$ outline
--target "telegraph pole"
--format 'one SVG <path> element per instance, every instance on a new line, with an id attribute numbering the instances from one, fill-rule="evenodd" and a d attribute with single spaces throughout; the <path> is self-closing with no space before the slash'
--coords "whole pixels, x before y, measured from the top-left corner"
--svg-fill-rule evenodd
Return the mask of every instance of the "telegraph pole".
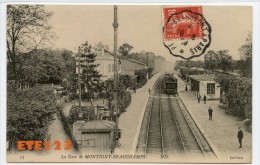
<path id="1" fill-rule="evenodd" d="M 82 114 L 81 113 L 81 81 L 80 76 L 81 72 L 80 74 L 81 70 L 81 61 L 80 63 L 81 59 L 81 54 L 80 47 L 78 47 L 78 84 L 79 88 L 78 86 L 79 92 L 79 113 L 80 117 L 79 115 L 80 119 Z"/>
<path id="2" fill-rule="evenodd" d="M 114 20 L 113 24 L 114 30 L 114 94 L 113 92 L 114 98 L 114 107 L 116 111 L 116 125 L 117 123 L 118 107 L 118 100 L 117 96 L 118 94 L 117 95 L 118 82 L 117 84 L 118 78 L 118 71 L 117 64 L 118 66 L 117 57 L 117 29 L 119 25 L 118 26 L 117 17 L 117 5 L 114 5 Z"/>

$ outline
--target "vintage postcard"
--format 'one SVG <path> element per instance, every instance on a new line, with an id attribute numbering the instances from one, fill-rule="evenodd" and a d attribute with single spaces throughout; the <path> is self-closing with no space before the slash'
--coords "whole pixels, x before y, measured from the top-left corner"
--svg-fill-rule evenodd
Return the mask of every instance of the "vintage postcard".
<path id="1" fill-rule="evenodd" d="M 6 122 L 6 156 L 7 162 L 122 162 L 155 163 L 252 163 L 252 98 L 252 6 L 181 5 L 173 4 L 140 5 L 136 4 L 132 5 L 48 4 L 6 4 L 6 31 L 7 105 Z"/>

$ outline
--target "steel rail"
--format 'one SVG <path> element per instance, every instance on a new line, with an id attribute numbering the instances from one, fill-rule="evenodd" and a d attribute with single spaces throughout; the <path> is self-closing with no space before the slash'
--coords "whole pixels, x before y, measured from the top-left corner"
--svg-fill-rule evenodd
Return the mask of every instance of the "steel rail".
<path id="1" fill-rule="evenodd" d="M 154 104 L 154 100 L 155 100 L 153 97 L 152 104 L 150 107 L 149 115 L 148 117 L 148 121 L 146 133 L 145 151 L 144 154 L 147 155 L 148 141 L 149 136 L 149 132 L 151 128 L 150 127 L 150 123 L 152 122 L 151 119 L 152 112 Z M 160 117 L 159 121 L 160 127 L 161 145 L 161 153 L 164 154 L 163 142 L 162 131 L 161 115 L 160 99 L 159 97 L 159 119 Z M 160 86 L 159 91 L 159 96 L 160 98 L 161 87 L 161 82 L 158 82 L 159 88 Z"/>
<path id="2" fill-rule="evenodd" d="M 179 136 L 184 150 L 185 154 L 186 156 L 187 154 L 187 150 L 183 141 L 183 138 L 180 132 L 179 125 L 175 116 L 174 111 L 173 113 L 173 108 L 170 97 L 169 98 L 169 94 L 168 97 L 170 108 L 172 110 L 170 110 L 173 116 L 174 120 L 178 133 Z"/>
<path id="3" fill-rule="evenodd" d="M 146 137 L 145 148 L 144 155 L 148 154 L 147 153 L 148 138 L 149 134 L 150 126 L 151 112 L 153 107 L 154 102 L 154 98 L 152 98 L 152 103 L 150 107 L 148 119 L 148 121 L 146 133 Z"/>
<path id="4" fill-rule="evenodd" d="M 213 153 L 214 156 L 217 157 L 216 153 L 214 151 L 208 141 L 204 136 L 199 128 L 198 129 L 199 131 L 205 141 L 209 147 L 210 149 L 210 153 Z M 187 109 L 186 105 L 184 104 L 181 98 L 180 97 L 180 101 L 186 109 Z M 198 127 L 197 124 L 192 117 L 191 118 L 194 123 L 196 127 Z M 187 113 L 191 116 L 189 111 L 187 110 Z"/>
<path id="5" fill-rule="evenodd" d="M 162 154 L 163 156 L 165 152 L 164 151 L 164 146 L 163 135 L 162 120 L 162 114 L 161 110 L 162 112 L 161 108 L 162 110 L 161 105 L 161 97 L 160 99 L 161 93 L 162 84 L 161 82 L 160 86 L 159 90 L 160 88 L 159 93 L 159 112 L 160 122 L 160 126 L 161 140 L 161 144 Z"/>
<path id="6" fill-rule="evenodd" d="M 189 123 L 188 123 L 187 119 L 183 113 L 183 112 L 177 99 L 176 97 L 176 103 L 177 103 L 179 108 L 180 108 L 181 113 L 185 120 L 191 132 L 197 143 L 199 147 L 201 152 L 202 152 L 204 157 L 206 157 L 205 153 L 197 138 L 195 134 L 194 133 L 194 132 L 191 128 Z"/>

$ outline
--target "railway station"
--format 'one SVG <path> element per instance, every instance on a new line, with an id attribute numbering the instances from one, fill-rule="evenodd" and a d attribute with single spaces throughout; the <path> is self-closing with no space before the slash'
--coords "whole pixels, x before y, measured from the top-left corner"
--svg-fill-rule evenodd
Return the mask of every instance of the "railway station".
<path id="1" fill-rule="evenodd" d="M 7 123 L 6 137 L 8 162 L 51 162 L 66 162 L 167 163 L 252 163 L 252 100 L 252 19 L 252 6 L 216 6 L 212 5 L 186 6 L 179 6 L 172 3 L 172 5 L 96 5 L 59 5 L 13 4 L 7 5 L 7 77 Z M 40 155 L 36 147 L 27 147 L 28 153 L 19 150 L 19 141 L 41 140 L 43 145 Z M 58 145 L 51 150 L 49 144 Z M 237 22 L 243 22 L 243 26 L 237 26 Z M 60 41 L 53 41 L 61 36 Z M 237 27 L 235 33 L 232 27 Z"/>
<path id="2" fill-rule="evenodd" d="M 219 100 L 208 100 L 206 104 L 197 104 L 197 98 L 192 91 L 185 91 L 185 86 L 186 82 L 173 74 L 177 81 L 178 94 L 168 94 L 165 88 L 165 74 L 158 74 L 148 82 L 137 94 L 133 101 L 134 102 L 144 97 L 143 93 L 147 93 L 148 99 L 143 102 L 139 102 L 137 111 L 135 107 L 136 105 L 130 106 L 126 113 L 121 116 L 119 120 L 119 127 L 123 133 L 121 139 L 120 138 L 121 147 L 116 149 L 115 153 L 119 153 L 145 155 L 148 157 L 160 157 L 160 155 L 166 155 L 177 162 L 183 162 L 184 157 L 187 162 L 193 162 L 198 159 L 200 163 L 202 159 L 206 162 L 218 162 L 219 158 L 225 158 L 228 163 L 230 158 L 229 155 L 237 155 L 250 150 L 251 142 L 251 134 L 247 134 L 245 137 L 246 144 L 241 151 L 237 149 L 237 138 L 232 136 L 236 135 L 237 127 L 241 125 L 245 131 L 245 128 L 242 121 L 238 121 L 234 117 L 228 116 L 219 107 L 218 109 Z M 208 121 L 208 114 L 207 110 L 210 105 L 214 110 L 213 121 Z M 153 87 L 150 95 L 146 91 L 151 87 Z M 228 134 L 231 138 L 225 138 L 225 141 L 221 140 Z M 130 120 L 131 124 L 124 121 Z M 250 157 L 250 153 L 248 153 L 248 160 Z M 137 132 L 132 135 L 131 132 Z M 227 121 L 225 123 L 221 121 Z"/>

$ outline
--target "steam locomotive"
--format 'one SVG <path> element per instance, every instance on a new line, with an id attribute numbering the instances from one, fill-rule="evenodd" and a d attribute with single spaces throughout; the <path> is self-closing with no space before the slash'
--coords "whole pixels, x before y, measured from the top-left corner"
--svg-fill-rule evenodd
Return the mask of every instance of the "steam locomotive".
<path id="1" fill-rule="evenodd" d="M 164 90 L 166 94 L 173 94 L 173 95 L 177 94 L 177 87 L 178 89 L 177 85 L 177 81 L 176 77 L 173 76 L 175 75 L 168 73 L 167 72 L 164 76 Z"/>

